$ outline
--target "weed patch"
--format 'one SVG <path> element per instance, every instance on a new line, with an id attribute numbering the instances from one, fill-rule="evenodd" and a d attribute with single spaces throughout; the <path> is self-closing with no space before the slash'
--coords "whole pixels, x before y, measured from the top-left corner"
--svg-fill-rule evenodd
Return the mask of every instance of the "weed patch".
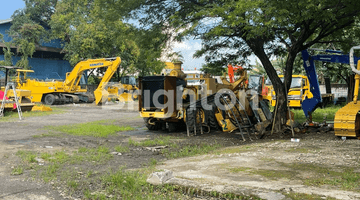
<path id="1" fill-rule="evenodd" d="M 249 151 L 253 149 L 255 147 L 247 145 L 246 146 L 242 146 L 236 147 L 226 148 L 215 150 L 213 153 L 217 155 L 224 154 L 228 154 L 239 153 Z"/>
<path id="2" fill-rule="evenodd" d="M 20 157 L 22 160 L 23 161 L 29 163 L 33 163 L 37 162 L 35 158 L 37 157 L 36 153 L 29 151 L 25 151 L 21 150 L 17 152 L 16 155 Z"/>
<path id="3" fill-rule="evenodd" d="M 221 145 L 219 144 L 207 145 L 209 144 L 203 144 L 199 145 L 188 145 L 183 147 L 177 151 L 173 151 L 165 150 L 163 152 L 168 159 L 170 159 L 182 157 L 187 157 L 191 156 L 200 155 L 206 154 L 217 149 L 221 147 Z"/>
<path id="4" fill-rule="evenodd" d="M 285 196 L 293 200 L 305 200 L 303 199 L 310 200 L 336 200 L 335 198 L 319 196 L 319 195 L 310 194 L 300 193 L 291 192 L 289 193 L 283 193 Z"/>
<path id="5" fill-rule="evenodd" d="M 125 153 L 130 151 L 128 146 L 125 146 L 119 145 L 114 148 L 114 149 L 116 152 Z"/>
<path id="6" fill-rule="evenodd" d="M 291 164 L 279 163 L 283 166 L 295 171 L 302 172 L 300 171 L 311 173 L 314 175 L 309 178 L 304 179 L 304 184 L 307 185 L 313 186 L 328 185 L 340 188 L 346 190 L 359 190 L 360 186 L 360 173 L 356 172 L 350 168 L 346 168 L 341 172 L 332 170 L 328 168 L 319 165 L 309 164 L 297 164 L 293 163 Z"/>
<path id="7" fill-rule="evenodd" d="M 25 118 L 30 117 L 35 117 L 46 116 L 54 114 L 61 114 L 66 112 L 66 108 L 51 107 L 52 109 L 52 111 L 43 111 L 45 112 L 37 111 L 26 111 L 22 112 L 22 116 Z M 4 122 L 15 121 L 19 119 L 18 113 L 16 112 L 6 112 L 5 111 L 4 116 L 0 121 L 0 122 Z"/>
<path id="8" fill-rule="evenodd" d="M 109 135 L 113 135 L 117 133 L 117 132 L 134 130 L 135 129 L 129 126 L 119 126 L 111 124 L 103 124 L 106 123 L 102 120 L 100 121 L 99 121 L 84 123 L 69 125 L 58 126 L 54 127 L 50 126 L 46 127 L 47 130 L 50 130 L 57 131 L 71 135 L 80 136 L 105 137 L 108 137 Z"/>
<path id="9" fill-rule="evenodd" d="M 238 167 L 234 168 L 228 168 L 229 171 L 233 173 L 243 172 L 247 171 L 251 171 L 252 169 L 253 168 L 241 167 Z"/>
<path id="10" fill-rule="evenodd" d="M 23 174 L 23 167 L 22 166 L 18 166 L 16 167 L 12 170 L 11 175 L 19 175 Z"/>
<path id="11" fill-rule="evenodd" d="M 335 113 L 343 106 L 330 106 L 332 107 L 320 108 L 316 109 L 312 114 L 312 120 L 317 122 L 321 122 L 325 119 L 323 118 L 326 117 L 326 120 L 329 121 L 333 121 L 335 116 Z M 301 123 L 305 122 L 306 120 L 306 118 L 303 112 L 303 110 L 299 109 L 292 109 L 291 111 L 295 114 L 294 119 L 295 117 L 295 120 L 300 122 Z"/>

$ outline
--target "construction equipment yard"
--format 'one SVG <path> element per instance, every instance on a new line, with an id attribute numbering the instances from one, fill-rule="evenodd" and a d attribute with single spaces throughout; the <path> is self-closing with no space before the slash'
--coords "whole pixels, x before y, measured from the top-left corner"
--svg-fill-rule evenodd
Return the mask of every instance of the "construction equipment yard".
<path id="1" fill-rule="evenodd" d="M 292 142 L 290 133 L 267 134 L 264 138 L 243 142 L 239 136 L 228 132 L 215 131 L 188 137 L 186 132 L 151 131 L 147 129 L 136 107 L 137 102 L 131 102 L 121 109 L 110 105 L 98 106 L 87 104 L 75 104 L 52 106 L 53 111 L 39 115 L 25 115 L 24 120 L 20 121 L 15 117 L 6 116 L 1 122 L 0 157 L 0 199 L 121 199 L 157 199 L 161 198 L 168 199 L 360 199 L 359 140 L 350 138 L 343 140 L 335 136 L 333 131 L 323 132 L 318 129 L 310 129 L 305 133 L 299 133 L 295 135 L 297 142 Z M 168 170 L 173 174 L 160 181 L 163 185 L 156 185 L 156 179 L 152 180 L 153 185 L 146 182 L 150 174 L 154 172 L 171 174 Z"/>

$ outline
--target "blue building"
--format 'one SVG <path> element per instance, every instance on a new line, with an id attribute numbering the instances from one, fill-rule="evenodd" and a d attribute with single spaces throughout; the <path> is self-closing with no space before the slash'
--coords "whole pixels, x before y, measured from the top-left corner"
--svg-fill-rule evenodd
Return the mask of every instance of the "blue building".
<path id="1" fill-rule="evenodd" d="M 35 71 L 35 73 L 28 74 L 32 77 L 39 79 L 60 79 L 58 78 L 65 79 L 66 73 L 71 71 L 72 67 L 68 61 L 64 60 L 64 55 L 65 54 L 61 53 L 62 49 L 62 45 L 61 40 L 53 40 L 47 43 L 43 43 L 39 46 L 36 47 L 36 51 L 33 55 L 32 58 L 28 58 L 31 69 Z M 4 41 L 7 42 L 11 41 L 12 39 L 7 33 L 11 26 L 12 18 L 7 20 L 0 20 L 0 32 L 4 37 Z M 12 58 L 12 62 L 14 66 L 20 59 L 20 55 L 16 55 L 16 48 L 12 47 L 11 49 L 14 54 Z M 4 54 L 3 50 L 4 44 L 0 42 L 0 60 L 4 60 Z"/>

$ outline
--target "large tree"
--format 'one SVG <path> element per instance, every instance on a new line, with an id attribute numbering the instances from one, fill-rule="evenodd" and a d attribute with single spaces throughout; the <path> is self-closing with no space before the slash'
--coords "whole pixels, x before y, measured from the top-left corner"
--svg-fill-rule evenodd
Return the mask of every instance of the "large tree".
<path id="1" fill-rule="evenodd" d="M 144 22 L 155 24 L 161 23 L 184 29 L 183 35 L 190 35 L 203 39 L 203 48 L 195 56 L 206 55 L 206 61 L 214 64 L 220 67 L 229 62 L 243 62 L 252 53 L 256 55 L 262 64 L 274 86 L 278 104 L 275 130 L 280 130 L 282 125 L 286 120 L 287 101 L 285 88 L 289 88 L 295 58 L 300 51 L 308 48 L 317 43 L 328 43 L 330 38 L 334 34 L 342 34 L 354 24 L 358 20 L 360 1 L 356 0 L 317 0 L 313 1 L 303 0 L 294 1 L 290 0 L 217 0 L 141 0 L 140 10 L 142 15 L 147 14 Z M 270 60 L 271 56 L 285 56 L 285 86 L 280 80 Z"/>
<path id="2" fill-rule="evenodd" d="M 145 29 L 141 29 L 132 23 L 126 22 L 127 16 L 125 11 L 129 7 L 126 2 L 120 1 L 94 0 L 87 0 L 83 1 L 73 0 L 63 0 L 58 2 L 55 13 L 52 17 L 50 22 L 54 37 L 59 38 L 65 41 L 64 51 L 68 60 L 73 64 L 78 62 L 83 59 L 92 58 L 99 58 L 119 56 L 123 59 L 117 75 L 118 79 L 121 75 L 137 73 L 146 74 L 157 70 L 156 58 L 160 57 L 160 53 L 164 42 L 160 28 L 153 27 Z"/>
<path id="3" fill-rule="evenodd" d="M 41 45 L 41 43 L 45 41 L 49 41 L 49 23 L 51 16 L 54 12 L 54 9 L 57 3 L 57 0 L 24 0 L 25 4 L 25 8 L 16 10 L 12 16 L 12 25 L 9 31 L 9 35 L 13 38 L 12 44 L 13 44 L 17 47 L 17 51 L 21 56 L 21 60 L 16 63 L 17 66 L 25 68 L 29 68 L 28 57 L 32 57 L 37 45 Z"/>

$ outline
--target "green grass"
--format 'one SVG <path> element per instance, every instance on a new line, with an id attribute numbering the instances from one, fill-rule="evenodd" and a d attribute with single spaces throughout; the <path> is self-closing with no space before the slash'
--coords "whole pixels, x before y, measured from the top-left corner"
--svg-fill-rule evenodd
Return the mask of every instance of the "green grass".
<path id="1" fill-rule="evenodd" d="M 114 148 L 114 149 L 116 152 L 125 153 L 130 151 L 128 146 L 125 146 L 119 145 Z"/>
<path id="2" fill-rule="evenodd" d="M 43 169 L 43 170 L 40 176 L 41 176 L 42 179 L 46 182 L 48 182 L 56 179 L 57 177 L 57 173 L 60 168 L 60 165 L 58 164 L 50 164 L 50 165 L 43 167 L 46 169 Z"/>
<path id="3" fill-rule="evenodd" d="M 95 163 L 93 165 L 102 164 L 108 161 L 113 158 L 108 147 L 100 146 L 96 148 L 87 148 L 83 147 L 74 152 L 68 153 L 64 151 L 57 151 L 53 153 L 42 153 L 39 155 L 33 152 L 27 151 L 18 151 L 17 154 L 25 163 L 25 167 L 31 169 L 33 163 L 37 162 L 34 158 L 39 157 L 46 161 L 46 166 L 37 166 L 37 170 L 41 171 L 40 176 L 45 182 L 51 181 L 56 179 L 59 174 L 59 169 L 62 169 L 65 165 L 78 164 L 86 162 L 91 163 Z"/>
<path id="4" fill-rule="evenodd" d="M 151 158 L 149 164 L 150 167 L 153 167 L 157 165 L 157 160 L 153 158 Z"/>
<path id="5" fill-rule="evenodd" d="M 233 173 L 245 172 L 247 173 L 260 175 L 267 178 L 274 180 L 280 178 L 292 179 L 293 177 L 294 176 L 292 171 L 284 170 L 270 170 L 260 169 L 256 169 L 245 167 L 233 167 L 231 168 L 227 168 L 227 170 Z"/>
<path id="6" fill-rule="evenodd" d="M 288 193 L 283 193 L 285 196 L 293 200 L 306 200 L 304 199 L 309 200 L 336 200 L 335 198 L 329 197 L 324 197 L 317 195 L 311 194 L 299 193 L 292 192 Z"/>
<path id="7" fill-rule="evenodd" d="M 329 185 L 339 187 L 342 189 L 347 190 L 351 190 L 358 191 L 360 188 L 360 173 L 355 172 L 351 169 L 347 169 L 343 172 L 339 173 L 335 173 L 336 175 L 331 174 L 327 176 L 323 177 L 319 177 L 307 179 L 305 182 L 306 185 L 316 186 L 323 185 Z"/>
<path id="8" fill-rule="evenodd" d="M 187 145 L 183 147 L 176 151 L 170 151 L 167 149 L 164 150 L 163 153 L 168 159 L 172 159 L 182 157 L 186 157 L 198 155 L 203 155 L 213 151 L 219 148 L 221 148 L 221 145 L 219 144 L 211 144 L 213 145 L 205 144 L 202 144 L 198 145 Z"/>
<path id="9" fill-rule="evenodd" d="M 312 114 L 312 120 L 316 122 L 321 122 L 325 119 L 323 118 L 326 117 L 326 120 L 329 121 L 333 121 L 335 116 L 335 113 L 343 106 L 330 106 L 332 107 L 321 108 L 317 108 Z M 306 118 L 302 109 L 291 109 L 291 110 L 295 115 L 294 117 L 296 121 L 300 122 L 301 123 L 306 121 Z"/>
<path id="10" fill-rule="evenodd" d="M 51 107 L 52 111 L 43 111 L 45 112 L 37 111 L 28 111 L 22 112 L 22 116 L 25 118 L 30 117 L 35 117 L 46 116 L 54 114 L 60 114 L 65 113 L 67 108 Z M 19 119 L 18 113 L 16 109 L 16 112 L 9 111 L 4 113 L 4 117 L 0 118 L 1 119 L 0 122 L 4 122 L 15 121 Z"/>
<path id="11" fill-rule="evenodd" d="M 17 152 L 16 155 L 20 157 L 23 161 L 30 163 L 34 163 L 37 162 L 35 158 L 37 157 L 37 154 L 33 152 L 29 151 L 25 151 L 21 150 Z"/>
<path id="12" fill-rule="evenodd" d="M 118 132 L 125 131 L 129 131 L 134 130 L 134 128 L 129 126 L 119 126 L 111 124 L 107 124 L 106 120 L 102 120 L 100 121 L 96 121 L 92 122 L 84 123 L 69 125 L 58 126 L 52 127 L 54 126 L 50 126 L 44 127 L 48 130 L 58 131 L 64 133 L 71 135 L 80 136 L 104 137 L 108 137 L 110 135 L 114 135 Z"/>
<path id="13" fill-rule="evenodd" d="M 213 153 L 217 155 L 222 154 L 228 154 L 239 153 L 249 151 L 253 149 L 255 147 L 247 145 L 246 146 L 244 145 L 245 146 L 234 147 L 219 149 L 214 151 Z"/>
<path id="14" fill-rule="evenodd" d="M 305 185 L 313 186 L 328 185 L 340 188 L 346 190 L 351 190 L 355 191 L 360 189 L 360 173 L 354 171 L 354 169 L 348 168 L 343 168 L 342 171 L 335 171 L 330 168 L 318 165 L 312 164 L 298 164 L 294 163 L 290 164 L 280 163 L 283 167 L 286 167 L 293 171 L 301 171 L 314 174 L 313 175 L 303 180 Z"/>
<path id="15" fill-rule="evenodd" d="M 253 168 L 243 167 L 238 167 L 234 168 L 228 168 L 229 171 L 233 173 L 243 172 L 247 171 L 251 171 L 252 169 Z"/>
<path id="16" fill-rule="evenodd" d="M 19 175 L 23 174 L 23 170 L 24 170 L 22 166 L 18 166 L 16 167 L 12 170 L 11 175 Z"/>

